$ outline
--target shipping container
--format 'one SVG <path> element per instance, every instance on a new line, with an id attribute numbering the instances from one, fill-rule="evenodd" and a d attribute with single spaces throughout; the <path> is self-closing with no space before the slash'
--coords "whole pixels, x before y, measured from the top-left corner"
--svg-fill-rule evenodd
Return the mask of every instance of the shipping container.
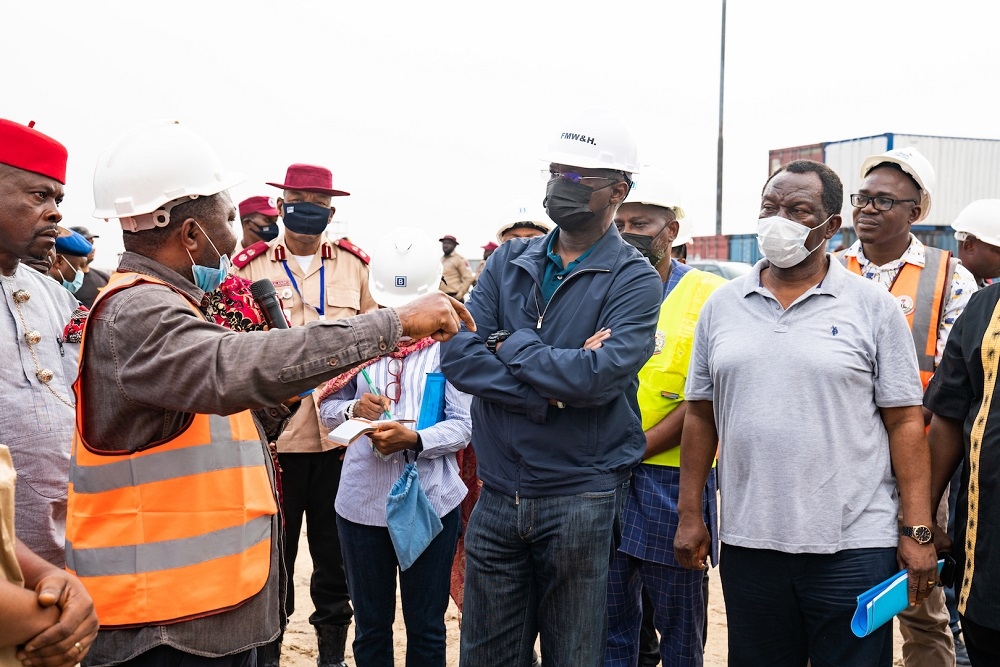
<path id="1" fill-rule="evenodd" d="M 769 152 L 772 174 L 775 157 L 783 164 L 799 155 L 806 159 L 816 159 L 807 156 L 817 154 L 816 147 L 822 146 L 822 162 L 830 166 L 840 176 L 845 188 L 843 215 L 845 228 L 853 226 L 853 209 L 849 200 L 850 194 L 857 192 L 861 182 L 860 167 L 866 157 L 896 148 L 914 147 L 924 155 L 935 169 L 936 185 L 932 191 L 932 203 L 928 217 L 921 221 L 921 227 L 948 227 L 967 204 L 977 199 L 1000 198 L 1000 140 L 887 133 L 879 135 L 773 150 Z M 939 242 L 948 242 L 942 236 Z"/>
<path id="2" fill-rule="evenodd" d="M 954 229 L 950 227 L 941 227 L 925 225 L 915 225 L 911 227 L 911 231 L 916 238 L 926 245 L 949 251 L 957 256 L 958 243 L 954 235 Z M 845 248 L 856 242 L 857 237 L 853 229 L 842 228 Z"/>
<path id="3" fill-rule="evenodd" d="M 778 169 L 788 163 L 795 160 L 805 159 L 820 162 L 824 162 L 824 144 L 819 143 L 809 145 L 792 147 L 781 149 L 777 149 L 769 151 L 769 167 L 768 174 L 772 174 Z"/>
<path id="4" fill-rule="evenodd" d="M 687 245 L 687 256 L 689 260 L 703 260 L 708 259 L 725 260 L 729 258 L 729 248 L 726 235 L 715 235 L 713 236 L 699 236 L 693 237 L 692 242 Z"/>

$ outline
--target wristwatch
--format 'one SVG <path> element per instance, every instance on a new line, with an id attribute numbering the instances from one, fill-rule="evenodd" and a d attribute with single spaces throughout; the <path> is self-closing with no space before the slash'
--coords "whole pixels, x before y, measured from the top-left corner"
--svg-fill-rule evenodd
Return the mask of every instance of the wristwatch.
<path id="1" fill-rule="evenodd" d="M 504 341 L 512 335 L 511 331 L 503 330 L 499 330 L 489 335 L 485 343 L 486 347 L 491 353 L 496 354 L 496 348 L 499 342 Z"/>
<path id="2" fill-rule="evenodd" d="M 899 531 L 899 535 L 913 538 L 918 544 L 924 545 L 930 543 L 934 537 L 932 531 L 929 527 L 922 525 L 915 526 L 900 526 Z"/>

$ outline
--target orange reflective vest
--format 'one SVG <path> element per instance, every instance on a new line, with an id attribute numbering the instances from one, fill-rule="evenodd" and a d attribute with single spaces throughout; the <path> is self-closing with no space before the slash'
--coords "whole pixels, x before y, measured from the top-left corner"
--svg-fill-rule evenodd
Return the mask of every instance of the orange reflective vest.
<path id="1" fill-rule="evenodd" d="M 939 324 L 949 279 L 950 252 L 931 247 L 925 247 L 925 264 L 924 268 L 908 263 L 904 264 L 893 283 L 890 292 L 899 302 L 911 330 L 917 354 L 921 381 L 925 390 L 934 373 Z M 843 256 L 839 257 L 850 271 L 862 276 L 862 270 L 856 256 Z"/>
<path id="2" fill-rule="evenodd" d="M 94 601 L 102 628 L 169 623 L 209 615 L 237 606 L 263 589 L 269 575 L 272 534 L 277 508 L 264 445 L 249 411 L 227 416 L 194 414 L 177 435 L 137 451 L 101 451 L 90 446 L 82 437 L 87 400 L 78 377 L 75 387 L 77 395 L 77 423 L 72 447 L 66 537 L 67 569 L 81 579 Z M 95 301 L 94 310 L 109 295 L 143 282 L 169 285 L 146 275 L 115 273 Z M 80 346 L 81 378 L 85 359 L 84 348 L 88 326 Z"/>

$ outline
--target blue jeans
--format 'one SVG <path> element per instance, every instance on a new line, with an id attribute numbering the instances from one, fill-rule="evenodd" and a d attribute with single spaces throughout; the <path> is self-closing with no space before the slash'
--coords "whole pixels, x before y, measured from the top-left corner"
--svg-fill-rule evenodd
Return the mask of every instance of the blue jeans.
<path id="1" fill-rule="evenodd" d="M 611 490 L 574 495 L 518 500 L 485 486 L 469 520 L 465 539 L 466 569 L 460 664 L 464 667 L 530 666 L 534 639 L 538 633 L 545 667 L 598 667 L 602 665 L 607 633 L 606 599 L 608 567 L 620 541 L 621 515 L 628 486 L 628 482 Z"/>
<path id="2" fill-rule="evenodd" d="M 730 667 L 805 666 L 810 660 L 812 667 L 889 667 L 892 663 L 892 623 L 887 623 L 866 638 L 856 638 L 850 627 L 857 596 L 898 571 L 895 547 L 844 550 L 833 554 L 793 554 L 769 550 L 744 548 L 723 544 L 720 562 L 720 572 L 727 613 Z"/>
<path id="3" fill-rule="evenodd" d="M 353 523 L 338 515 L 337 520 L 351 598 L 354 603 L 355 637 L 353 645 L 356 664 L 362 667 L 394 667 L 392 627 L 396 608 L 396 578 L 398 562 L 387 528 Z M 409 569 L 399 573 L 399 587 L 407 638 L 406 663 L 407 667 L 446 667 L 446 631 L 444 617 L 448 606 L 451 570 L 461 524 L 461 510 L 457 507 L 442 518 L 443 529 Z"/>

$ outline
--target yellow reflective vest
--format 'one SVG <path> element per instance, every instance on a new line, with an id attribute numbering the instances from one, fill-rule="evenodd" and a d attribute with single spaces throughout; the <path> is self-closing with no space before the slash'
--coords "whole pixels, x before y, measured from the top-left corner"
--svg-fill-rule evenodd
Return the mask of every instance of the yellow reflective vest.
<path id="1" fill-rule="evenodd" d="M 639 372 L 638 401 L 641 413 L 643 431 L 647 430 L 661 421 L 684 400 L 684 390 L 691 357 L 695 328 L 702 306 L 714 290 L 727 282 L 724 278 L 703 271 L 691 270 L 684 275 L 661 305 L 653 354 Z M 676 447 L 643 461 L 648 464 L 680 467 L 680 448 Z"/>

